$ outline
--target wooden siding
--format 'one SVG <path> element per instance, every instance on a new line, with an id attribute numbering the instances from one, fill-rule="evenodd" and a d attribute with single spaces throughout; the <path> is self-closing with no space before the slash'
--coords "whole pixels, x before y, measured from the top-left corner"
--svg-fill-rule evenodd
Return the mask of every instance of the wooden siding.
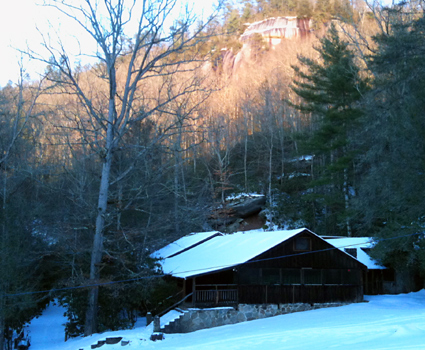
<path id="1" fill-rule="evenodd" d="M 278 284 L 285 285 L 303 284 L 308 285 L 362 285 L 362 271 L 357 269 L 314 269 L 310 268 L 292 269 L 268 268 L 250 268 L 242 266 L 238 270 L 238 284 L 274 285 Z"/>
<path id="2" fill-rule="evenodd" d="M 270 286 L 266 285 L 240 285 L 238 288 L 239 303 L 251 304 L 266 303 L 280 304 L 281 303 L 314 303 L 337 302 L 346 302 L 361 301 L 363 298 L 362 286 L 342 285 L 274 285 Z"/>
<path id="3" fill-rule="evenodd" d="M 308 268 L 330 269 L 334 268 L 343 269 L 366 269 L 366 267 L 358 261 L 347 254 L 334 247 L 330 244 L 307 231 L 303 231 L 298 235 L 278 245 L 254 258 L 249 262 L 243 265 L 251 267 L 274 268 Z M 295 241 L 299 238 L 309 238 L 311 241 L 311 246 L 309 251 L 299 251 L 295 249 Z"/>
<path id="4" fill-rule="evenodd" d="M 395 281 L 395 277 L 394 270 L 390 269 L 381 269 L 373 270 L 374 269 L 363 272 L 364 288 L 364 293 L 370 295 L 374 295 L 383 294 L 391 292 L 385 288 L 386 284 L 393 284 Z"/>

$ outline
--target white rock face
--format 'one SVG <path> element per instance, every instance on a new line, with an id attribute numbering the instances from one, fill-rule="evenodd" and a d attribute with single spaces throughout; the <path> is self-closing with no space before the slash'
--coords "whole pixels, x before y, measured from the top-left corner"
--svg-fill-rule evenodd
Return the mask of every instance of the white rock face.
<path id="1" fill-rule="evenodd" d="M 243 43 L 247 42 L 256 34 L 260 34 L 269 45 L 274 46 L 280 43 L 282 39 L 288 39 L 296 37 L 308 35 L 311 31 L 311 19 L 305 18 L 287 17 L 268 18 L 264 20 L 250 24 L 240 38 Z"/>

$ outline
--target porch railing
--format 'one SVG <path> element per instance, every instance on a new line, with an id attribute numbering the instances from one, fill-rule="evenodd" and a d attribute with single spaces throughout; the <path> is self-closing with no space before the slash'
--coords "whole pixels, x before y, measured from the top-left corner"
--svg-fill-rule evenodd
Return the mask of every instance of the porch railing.
<path id="1" fill-rule="evenodd" d="M 234 305 L 238 303 L 238 292 L 237 285 L 197 285 L 196 288 L 197 288 L 193 294 L 193 301 L 195 305 L 200 306 L 227 306 Z"/>
<path id="2" fill-rule="evenodd" d="M 245 304 L 271 303 L 275 304 L 288 303 L 315 303 L 338 302 L 346 302 L 361 301 L 363 297 L 363 287 L 355 285 L 238 285 L 197 285 L 192 297 L 193 306 L 204 307 L 229 306 L 234 306 L 240 303 Z"/>

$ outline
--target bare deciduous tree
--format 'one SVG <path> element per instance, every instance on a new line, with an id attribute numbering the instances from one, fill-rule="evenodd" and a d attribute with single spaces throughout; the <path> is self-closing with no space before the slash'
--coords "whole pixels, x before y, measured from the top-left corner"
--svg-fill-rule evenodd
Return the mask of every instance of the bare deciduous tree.
<path id="1" fill-rule="evenodd" d="M 149 80 L 167 81 L 165 77 L 192 70 L 201 65 L 203 58 L 198 56 L 195 47 L 199 44 L 200 34 L 207 24 L 197 26 L 196 30 L 192 30 L 195 19 L 188 9 L 180 18 L 176 19 L 170 29 L 166 27 L 176 8 L 177 0 L 82 0 L 78 1 L 64 0 L 46 0 L 45 5 L 56 9 L 72 20 L 96 42 L 99 76 L 105 81 L 105 90 L 94 93 L 90 88 L 85 87 L 78 70 L 74 67 L 62 41 L 58 39 L 58 46 L 51 45 L 50 38 L 44 37 L 44 46 L 50 56 L 48 59 L 34 52 L 30 52 L 31 56 L 47 63 L 52 69 L 51 79 L 67 92 L 75 95 L 80 105 L 85 109 L 87 121 L 79 120 L 80 130 L 85 135 L 94 135 L 90 141 L 97 147 L 102 163 L 98 201 L 90 269 L 90 281 L 94 286 L 100 277 L 99 266 L 102 260 L 104 233 L 111 184 L 123 179 L 131 170 L 131 166 L 112 181 L 111 174 L 114 153 L 119 147 L 121 140 L 133 123 L 153 116 L 159 112 L 169 103 L 200 88 L 196 79 L 188 79 L 186 85 L 174 90 L 168 89 L 163 85 L 156 86 L 156 91 L 147 91 L 143 89 Z M 85 336 L 96 332 L 98 288 L 95 286 L 90 289 L 86 317 Z M 139 18 L 132 18 L 136 12 Z M 151 97 L 156 93 L 156 98 Z"/>

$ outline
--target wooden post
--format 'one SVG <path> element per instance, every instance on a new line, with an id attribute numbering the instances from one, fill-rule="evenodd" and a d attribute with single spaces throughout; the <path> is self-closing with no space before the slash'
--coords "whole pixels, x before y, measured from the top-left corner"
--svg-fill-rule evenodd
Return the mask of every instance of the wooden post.
<path id="1" fill-rule="evenodd" d="M 148 312 L 146 315 L 146 326 L 150 324 L 152 322 L 153 318 L 151 312 Z"/>
<path id="2" fill-rule="evenodd" d="M 154 318 L 153 323 L 153 332 L 155 333 L 160 332 L 160 319 L 158 315 L 157 314 Z"/>
<path id="3" fill-rule="evenodd" d="M 292 287 L 292 303 L 295 303 L 295 285 L 292 285 L 293 289 Z"/>
<path id="4" fill-rule="evenodd" d="M 366 270 L 364 273 L 365 279 L 365 283 L 366 289 L 365 291 L 366 293 L 370 293 L 369 282 L 368 278 L 368 274 Z"/>
<path id="5" fill-rule="evenodd" d="M 186 279 L 187 278 L 183 279 L 183 297 L 184 297 L 188 294 L 187 291 Z"/>
<path id="6" fill-rule="evenodd" d="M 196 304 L 196 277 L 193 277 L 192 282 L 192 294 L 193 292 L 192 298 L 194 307 Z"/>

